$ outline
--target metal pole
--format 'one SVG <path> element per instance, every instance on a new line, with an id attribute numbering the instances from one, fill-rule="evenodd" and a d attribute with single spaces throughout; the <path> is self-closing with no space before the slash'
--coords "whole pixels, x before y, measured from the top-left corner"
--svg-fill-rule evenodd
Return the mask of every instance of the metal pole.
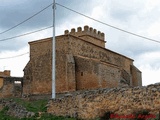
<path id="1" fill-rule="evenodd" d="M 56 47 L 55 32 L 55 6 L 56 8 L 55 4 L 55 0 L 53 0 L 53 32 L 52 47 L 52 99 L 53 99 L 57 96 L 54 94 L 56 94 L 55 90 L 56 91 L 55 85 L 56 87 L 55 83 L 56 84 L 55 80 L 56 76 L 55 78 L 56 74 L 56 67 L 55 63 L 56 59 L 56 48 L 54 47 Z"/>

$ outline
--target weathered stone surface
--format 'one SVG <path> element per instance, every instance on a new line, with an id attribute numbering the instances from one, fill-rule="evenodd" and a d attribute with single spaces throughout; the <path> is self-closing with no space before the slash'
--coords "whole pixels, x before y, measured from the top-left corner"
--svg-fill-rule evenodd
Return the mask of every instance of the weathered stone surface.
<path id="1" fill-rule="evenodd" d="M 146 110 L 151 114 L 155 115 L 159 113 L 160 109 L 160 93 L 159 88 L 160 90 L 160 85 L 158 84 L 154 84 L 156 85 L 152 85 L 145 87 L 129 87 L 105 89 L 100 89 L 89 91 L 79 91 L 72 93 L 71 92 L 69 96 L 63 96 L 62 98 L 58 98 L 53 100 L 50 100 L 48 104 L 48 113 L 49 113 L 60 116 L 66 116 L 77 117 L 83 119 L 90 119 L 103 116 L 105 113 L 110 112 L 121 115 L 127 115 L 135 113 L 137 113 L 137 111 L 141 111 Z"/>
<path id="2" fill-rule="evenodd" d="M 28 117 L 26 118 L 31 117 L 35 115 L 35 113 L 27 111 L 26 108 L 25 108 L 22 106 L 18 104 L 12 100 L 8 100 L 0 99 L 0 110 L 1 110 L 5 107 L 7 107 L 8 108 L 7 115 L 12 116 L 18 118 L 23 118 Z"/>
<path id="3" fill-rule="evenodd" d="M 9 77 L 10 75 L 10 71 L 8 70 L 6 70 L 2 72 L 0 70 L 0 89 L 3 85 L 4 77 Z"/>
<path id="4" fill-rule="evenodd" d="M 65 35 L 57 36 L 56 39 L 56 93 L 61 93 L 74 91 L 79 90 L 84 90 L 102 88 L 108 88 L 122 86 L 141 86 L 141 73 L 136 68 L 133 64 L 133 60 L 127 57 L 115 52 L 105 48 L 105 35 L 99 31 L 95 29 L 85 26 L 83 31 L 79 26 L 77 30 L 73 28 L 70 33 L 68 30 L 65 31 Z M 52 38 L 46 38 L 46 39 L 30 42 L 30 60 L 26 66 L 24 70 L 24 82 L 23 93 L 24 95 L 47 94 L 51 94 L 52 88 L 52 76 L 51 78 L 52 72 Z"/>
<path id="5" fill-rule="evenodd" d="M 3 80 L 4 78 L 3 85 L 0 89 L 0 98 L 15 97 L 21 97 L 22 93 L 22 84 L 20 84 L 23 82 L 23 78 L 21 77 L 4 77 Z M 16 81 L 22 82 L 19 84 L 16 84 Z"/>

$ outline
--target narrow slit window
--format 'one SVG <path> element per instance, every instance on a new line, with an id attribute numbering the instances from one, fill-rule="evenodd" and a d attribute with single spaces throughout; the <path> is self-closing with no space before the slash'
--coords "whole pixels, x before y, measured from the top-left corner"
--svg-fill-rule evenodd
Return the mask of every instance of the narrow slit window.
<path id="1" fill-rule="evenodd" d="M 21 84 L 21 81 L 14 81 L 14 84 Z"/>
<path id="2" fill-rule="evenodd" d="M 83 76 L 83 72 L 81 72 L 81 76 Z"/>

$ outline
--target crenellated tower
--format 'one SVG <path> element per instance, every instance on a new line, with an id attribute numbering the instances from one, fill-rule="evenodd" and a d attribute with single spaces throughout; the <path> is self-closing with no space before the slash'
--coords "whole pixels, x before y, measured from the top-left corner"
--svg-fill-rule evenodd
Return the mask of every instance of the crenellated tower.
<path id="1" fill-rule="evenodd" d="M 72 28 L 70 32 L 68 31 L 70 30 L 65 30 L 64 33 L 66 35 L 68 34 L 73 35 L 82 39 L 89 42 L 99 46 L 105 48 L 105 42 L 106 44 L 105 38 L 105 34 L 100 31 L 98 31 L 95 29 L 93 29 L 93 28 L 86 25 L 85 27 L 84 25 L 84 29 L 83 31 L 81 27 L 79 27 L 77 28 L 77 32 L 75 28 Z"/>

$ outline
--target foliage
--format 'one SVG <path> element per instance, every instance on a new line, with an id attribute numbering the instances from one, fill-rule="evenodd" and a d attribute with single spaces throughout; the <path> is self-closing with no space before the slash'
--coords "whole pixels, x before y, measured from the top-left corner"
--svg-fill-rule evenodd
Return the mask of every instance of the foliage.
<path id="1" fill-rule="evenodd" d="M 15 118 L 7 115 L 6 112 L 8 111 L 8 107 L 4 107 L 0 112 L 0 120 L 18 120 Z"/>
<path id="2" fill-rule="evenodd" d="M 19 104 L 25 107 L 28 111 L 36 113 L 35 114 L 35 116 L 28 118 L 23 118 L 21 119 L 15 118 L 6 114 L 8 110 L 8 107 L 4 107 L 0 112 L 0 120 L 77 120 L 73 118 L 68 118 L 59 116 L 55 116 L 48 113 L 46 113 L 47 109 L 46 104 L 47 106 L 48 100 L 46 99 L 40 100 L 28 101 L 17 98 L 12 98 L 13 102 L 14 101 Z M 11 99 L 5 99 L 7 100 L 11 100 Z M 38 114 L 41 113 L 43 114 Z"/>
<path id="3" fill-rule="evenodd" d="M 28 111 L 35 112 L 46 112 L 47 111 L 47 107 L 46 106 L 48 102 L 48 100 L 46 99 L 41 100 L 27 101 L 20 99 L 16 98 L 12 99 L 19 104 L 25 107 Z"/>
<path id="4" fill-rule="evenodd" d="M 106 112 L 101 118 L 100 120 L 109 120 L 110 119 L 110 115 L 114 113 L 110 112 Z"/>
<path id="5" fill-rule="evenodd" d="M 30 118 L 23 118 L 21 119 L 15 118 L 11 116 L 9 116 L 6 114 L 9 108 L 8 107 L 4 107 L 0 112 L 0 120 L 77 120 L 76 118 L 72 118 L 59 116 L 55 116 L 50 114 L 45 111 L 47 111 L 47 107 L 46 106 L 48 102 L 48 100 L 46 99 L 40 100 L 28 101 L 16 98 L 11 99 L 16 102 L 16 103 L 21 105 L 25 107 L 27 110 L 35 113 L 35 116 L 34 116 Z M 149 111 L 145 110 L 141 110 L 143 111 L 139 111 L 135 113 L 134 113 L 137 117 L 136 116 L 135 120 L 143 120 L 143 118 L 138 118 L 138 115 L 149 115 Z M 96 120 L 113 120 L 115 119 L 110 119 L 110 115 L 114 113 L 110 112 L 106 112 L 101 118 L 93 119 Z M 157 117 L 153 120 L 159 120 L 159 115 L 157 115 Z M 10 100 L 9 98 L 8 100 Z M 42 114 L 39 114 L 40 113 Z"/>

